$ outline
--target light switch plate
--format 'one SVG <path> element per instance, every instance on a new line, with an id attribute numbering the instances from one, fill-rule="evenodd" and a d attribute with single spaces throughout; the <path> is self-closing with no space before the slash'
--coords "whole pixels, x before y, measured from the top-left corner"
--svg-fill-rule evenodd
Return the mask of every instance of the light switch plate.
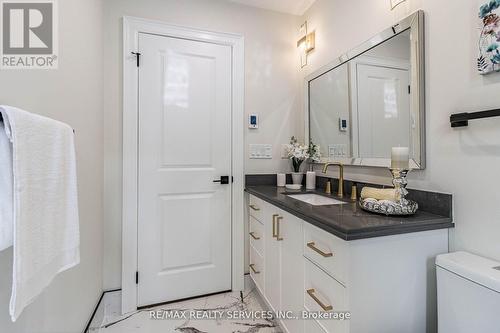
<path id="1" fill-rule="evenodd" d="M 250 154 L 250 159 L 272 159 L 272 145 L 270 144 L 250 144 L 250 150 L 249 148 Z"/>
<path id="2" fill-rule="evenodd" d="M 333 158 L 343 158 L 348 157 L 348 148 L 346 144 L 333 144 L 328 146 L 328 157 Z"/>
<path id="3" fill-rule="evenodd" d="M 337 156 L 337 145 L 329 145 L 328 148 L 328 156 L 329 158 L 333 158 Z"/>

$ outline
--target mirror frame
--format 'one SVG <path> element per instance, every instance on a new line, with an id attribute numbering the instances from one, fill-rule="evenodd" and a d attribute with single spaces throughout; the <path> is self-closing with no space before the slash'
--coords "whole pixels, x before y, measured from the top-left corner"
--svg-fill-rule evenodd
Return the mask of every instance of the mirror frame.
<path id="1" fill-rule="evenodd" d="M 305 137 L 310 143 L 310 103 L 309 99 L 310 93 L 310 82 L 328 72 L 344 64 L 405 31 L 411 28 L 411 39 L 412 47 L 411 51 L 414 56 L 414 61 L 412 56 L 411 66 L 417 67 L 412 70 L 413 74 L 411 80 L 417 79 L 418 83 L 412 90 L 411 106 L 417 109 L 419 129 L 417 132 L 420 136 L 418 141 L 420 146 L 419 153 L 419 159 L 410 158 L 410 169 L 425 169 L 426 165 L 425 116 L 425 67 L 424 12 L 419 10 L 349 51 L 342 54 L 336 59 L 307 76 L 304 83 L 305 99 Z M 388 167 L 390 164 L 390 158 L 367 158 L 352 157 L 348 158 L 322 158 L 320 162 L 314 163 L 339 162 L 345 165 L 355 166 L 376 167 Z"/>

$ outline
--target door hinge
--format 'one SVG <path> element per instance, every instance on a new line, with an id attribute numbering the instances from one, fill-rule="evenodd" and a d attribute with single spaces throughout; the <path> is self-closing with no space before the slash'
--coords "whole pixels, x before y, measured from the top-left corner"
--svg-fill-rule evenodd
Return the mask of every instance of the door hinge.
<path id="1" fill-rule="evenodd" d="M 412 86 L 408 85 L 408 94 L 411 94 L 411 87 Z"/>
<path id="2" fill-rule="evenodd" d="M 132 54 L 136 56 L 136 62 L 138 68 L 140 65 L 140 59 L 141 53 L 137 52 L 131 52 Z"/>
<path id="3" fill-rule="evenodd" d="M 140 272 L 136 271 L 135 280 L 136 278 L 136 284 L 138 284 L 139 280 L 139 273 Z"/>

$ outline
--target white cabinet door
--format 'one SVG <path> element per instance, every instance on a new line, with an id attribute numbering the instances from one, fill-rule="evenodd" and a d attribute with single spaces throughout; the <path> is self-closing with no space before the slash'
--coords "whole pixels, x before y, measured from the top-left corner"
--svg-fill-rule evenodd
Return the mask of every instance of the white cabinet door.
<path id="1" fill-rule="evenodd" d="M 265 295 L 273 310 L 278 311 L 281 307 L 281 241 L 278 240 L 276 236 L 276 225 L 279 215 L 280 210 L 271 205 L 265 207 L 263 218 L 265 234 Z"/>
<path id="2" fill-rule="evenodd" d="M 264 258 L 257 252 L 253 246 L 250 246 L 250 250 L 249 261 L 250 261 L 249 268 L 250 275 L 259 291 L 264 295 L 264 285 L 265 275 L 264 268 L 265 270 L 264 263 Z"/>
<path id="3" fill-rule="evenodd" d="M 302 224 L 301 220 L 287 213 L 282 212 L 282 219 L 279 220 L 279 235 L 282 239 L 281 246 L 281 311 L 292 311 L 298 316 L 303 309 L 304 272 L 304 267 L 302 253 L 302 248 L 301 244 L 303 239 Z M 292 319 L 286 319 L 281 322 L 289 333 L 299 333 L 304 331 L 303 321 Z"/>
<path id="4" fill-rule="evenodd" d="M 224 185 L 212 182 L 223 176 L 231 176 L 231 47 L 222 45 L 141 33 L 139 37 L 139 49 L 142 55 L 139 71 L 138 216 L 138 265 L 139 271 L 138 306 L 142 306 L 223 291 L 231 289 L 231 184 Z"/>

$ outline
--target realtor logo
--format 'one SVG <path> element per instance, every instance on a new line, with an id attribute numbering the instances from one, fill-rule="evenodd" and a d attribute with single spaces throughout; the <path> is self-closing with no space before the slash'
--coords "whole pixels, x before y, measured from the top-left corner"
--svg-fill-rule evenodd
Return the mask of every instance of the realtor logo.
<path id="1" fill-rule="evenodd" d="M 55 0 L 33 0 L 29 1 L 17 0 L 0 0 L 1 6 L 1 16 L 2 22 L 1 27 L 2 47 L 0 68 L 5 69 L 53 69 L 57 68 L 57 18 L 56 4 Z"/>

